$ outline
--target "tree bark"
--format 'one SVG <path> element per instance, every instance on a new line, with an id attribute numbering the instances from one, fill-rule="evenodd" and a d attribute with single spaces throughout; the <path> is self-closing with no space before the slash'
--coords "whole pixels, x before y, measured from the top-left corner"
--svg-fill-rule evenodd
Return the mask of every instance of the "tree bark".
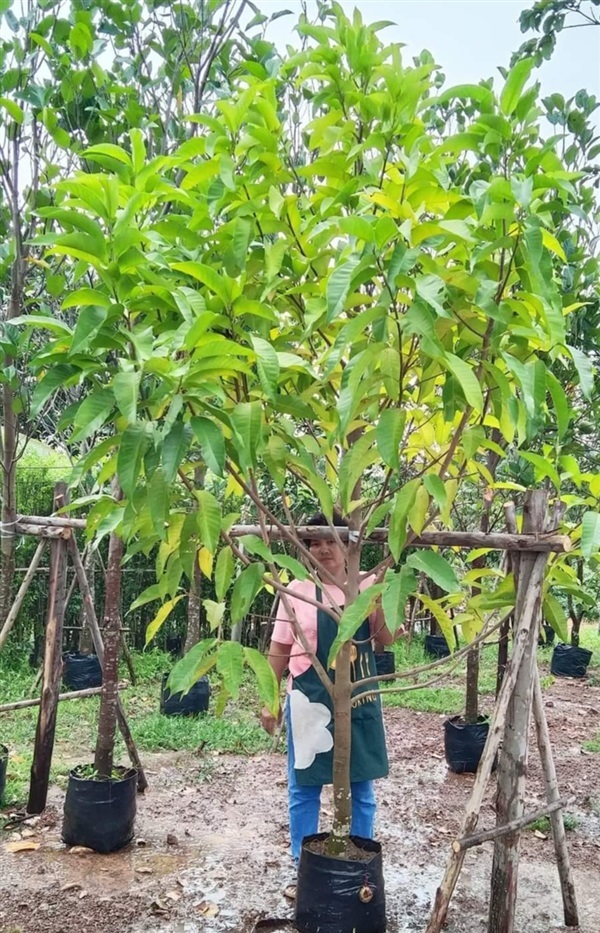
<path id="1" fill-rule="evenodd" d="M 42 679 L 42 691 L 34 747 L 27 812 L 34 814 L 42 813 L 46 805 L 56 725 L 57 710 L 62 670 L 62 645 L 66 590 L 67 563 L 66 542 L 62 539 L 57 539 L 50 544 L 50 563 L 48 609 Z M 55 509 L 68 502 L 67 485 L 59 482 L 55 488 Z"/>
<path id="2" fill-rule="evenodd" d="M 519 820 L 523 816 L 533 684 L 536 661 L 536 650 L 540 626 L 543 579 L 532 579 L 533 568 L 540 559 L 527 555 L 520 555 L 515 616 L 518 629 L 526 628 L 527 638 L 524 657 L 518 671 L 514 689 L 508 708 L 504 741 L 499 761 L 497 778 L 498 788 L 496 807 L 498 826 L 503 826 Z M 514 933 L 520 842 L 520 829 L 496 839 L 492 868 L 488 933 Z M 525 533 L 542 533 L 545 526 L 549 494 L 541 489 L 526 494 L 524 505 L 523 528 Z M 533 610 L 525 615 L 526 603 L 530 605 L 533 597 Z"/>
<path id="3" fill-rule="evenodd" d="M 112 532 L 110 536 L 106 576 L 106 590 L 104 624 L 103 684 L 99 716 L 98 731 L 94 762 L 94 767 L 100 776 L 107 779 L 112 776 L 115 733 L 117 720 L 119 643 L 120 635 L 121 567 L 124 548 L 122 539 Z"/>

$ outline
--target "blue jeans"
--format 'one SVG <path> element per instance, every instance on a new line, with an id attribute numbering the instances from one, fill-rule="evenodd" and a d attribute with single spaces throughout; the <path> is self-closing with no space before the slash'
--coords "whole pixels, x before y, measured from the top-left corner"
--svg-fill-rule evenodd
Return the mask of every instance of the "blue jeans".
<path id="1" fill-rule="evenodd" d="M 288 788 L 291 853 L 296 864 L 299 860 L 303 837 L 318 833 L 318 828 L 322 785 L 303 786 L 297 784 L 294 769 L 294 751 L 290 723 L 289 704 L 286 704 L 286 721 L 288 752 Z M 373 781 L 351 782 L 352 809 L 351 820 L 351 834 L 369 839 L 373 838 L 376 807 Z"/>

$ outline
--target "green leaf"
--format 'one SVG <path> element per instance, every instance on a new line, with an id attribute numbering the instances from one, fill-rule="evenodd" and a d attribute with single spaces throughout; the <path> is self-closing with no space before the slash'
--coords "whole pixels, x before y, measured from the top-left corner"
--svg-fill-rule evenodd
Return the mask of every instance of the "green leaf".
<path id="1" fill-rule="evenodd" d="M 406 422 L 406 411 L 396 408 L 387 408 L 381 414 L 376 429 L 376 438 L 378 451 L 387 466 L 396 471 L 399 469 L 399 452 Z"/>
<path id="2" fill-rule="evenodd" d="M 414 570 L 405 564 L 398 573 L 387 572 L 384 581 L 386 588 L 383 592 L 382 599 L 382 606 L 387 628 L 392 635 L 405 622 L 405 607 L 408 597 L 416 591 L 417 583 Z"/>
<path id="3" fill-rule="evenodd" d="M 327 323 L 330 323 L 338 317 L 344 309 L 345 302 L 348 296 L 350 289 L 353 275 L 360 262 L 360 256 L 354 256 L 333 270 L 327 282 L 326 290 L 327 312 Z"/>
<path id="4" fill-rule="evenodd" d="M 217 558 L 214 578 L 215 586 L 215 592 L 218 602 L 223 600 L 232 580 L 235 568 L 235 564 L 232 552 L 230 547 L 226 545 L 219 553 Z"/>
<path id="5" fill-rule="evenodd" d="M 580 544 L 582 553 L 585 559 L 588 560 L 600 549 L 600 513 L 589 511 L 583 515 L 582 522 L 582 527 L 581 540 Z"/>
<path id="6" fill-rule="evenodd" d="M 414 479 L 405 484 L 396 494 L 391 514 L 388 537 L 388 544 L 394 559 L 398 561 L 406 540 L 407 532 L 406 528 L 408 513 L 413 504 L 420 481 L 419 479 Z"/>
<path id="7" fill-rule="evenodd" d="M 0 107 L 4 108 L 17 124 L 22 125 L 24 118 L 24 113 L 22 109 L 18 104 L 6 97 L 0 97 Z"/>
<path id="8" fill-rule="evenodd" d="M 205 490 L 200 490 L 196 492 L 196 497 L 198 504 L 197 520 L 199 534 L 201 543 L 213 554 L 215 553 L 219 542 L 221 530 L 221 508 L 216 498 L 209 492 Z"/>
<path id="9" fill-rule="evenodd" d="M 353 603 L 344 610 L 340 619 L 337 633 L 329 652 L 327 663 L 328 670 L 343 644 L 353 638 L 355 634 L 361 625 L 374 609 L 379 598 L 385 588 L 385 584 L 376 584 L 359 593 Z"/>
<path id="10" fill-rule="evenodd" d="M 217 652 L 217 670 L 223 680 L 226 689 L 233 699 L 237 699 L 243 678 L 244 652 L 241 643 L 229 641 L 219 645 Z"/>
<path id="11" fill-rule="evenodd" d="M 500 96 L 500 106 L 503 114 L 510 116 L 516 108 L 520 100 L 521 94 L 535 64 L 535 59 L 531 57 L 520 60 L 511 68 Z"/>
<path id="12" fill-rule="evenodd" d="M 556 417 L 557 432 L 559 441 L 563 439 L 568 429 L 573 413 L 569 405 L 566 394 L 562 385 L 556 377 L 548 370 L 546 373 L 546 385 L 551 397 Z"/>
<path id="13" fill-rule="evenodd" d="M 558 491 L 561 487 L 561 483 L 559 474 L 555 466 L 547 457 L 527 451 L 519 451 L 520 457 L 533 464 L 535 468 L 536 478 L 538 481 L 546 477 L 550 479 Z"/>
<path id="14" fill-rule="evenodd" d="M 101 388 L 94 391 L 82 401 L 77 410 L 74 420 L 74 431 L 70 439 L 74 442 L 80 442 L 101 428 L 114 410 L 114 399 L 112 391 L 108 388 Z"/>
<path id="15" fill-rule="evenodd" d="M 130 423 L 135 422 L 137 415 L 137 402 L 139 391 L 141 376 L 140 372 L 129 371 L 125 372 L 120 372 L 115 375 L 112 382 L 113 390 L 117 406 L 122 416 Z"/>
<path id="16" fill-rule="evenodd" d="M 139 127 L 134 127 L 130 130 L 130 134 L 132 153 L 132 163 L 133 169 L 136 174 L 142 170 L 145 164 L 146 156 L 146 151 L 143 132 Z"/>
<path id="17" fill-rule="evenodd" d="M 542 611 L 544 620 L 548 622 L 561 640 L 567 644 L 569 637 L 567 619 L 565 611 L 559 601 L 552 594 L 547 594 L 543 602 Z"/>
<path id="18" fill-rule="evenodd" d="M 149 442 L 149 438 L 145 424 L 137 423 L 126 428 L 122 435 L 117 458 L 117 472 L 121 486 L 127 498 L 131 498 L 135 492 L 141 468 L 142 459 Z"/>
<path id="19" fill-rule="evenodd" d="M 132 167 L 131 157 L 127 151 L 116 145 L 107 143 L 103 143 L 88 148 L 80 154 L 84 158 L 93 160 L 95 156 L 107 157 L 125 165 L 130 168 Z"/>
<path id="20" fill-rule="evenodd" d="M 224 618 L 226 609 L 226 604 L 223 602 L 216 602 L 210 599 L 206 599 L 202 601 L 206 612 L 206 616 L 211 632 L 220 627 Z"/>
<path id="21" fill-rule="evenodd" d="M 178 602 L 182 599 L 184 594 L 180 594 L 162 605 L 161 607 L 147 627 L 146 631 L 145 644 L 147 646 L 155 636 Z"/>
<path id="22" fill-rule="evenodd" d="M 591 399 L 593 390 L 594 380 L 594 371 L 591 362 L 586 354 L 582 351 L 574 347 L 567 345 L 577 371 L 579 378 L 581 391 L 586 398 Z"/>
<path id="23" fill-rule="evenodd" d="M 280 366 L 277 354 L 273 346 L 267 341 L 257 336 L 252 336 L 252 345 L 256 355 L 256 365 L 261 385 L 265 393 L 270 399 L 274 399 L 277 393 L 278 380 L 280 371 Z"/>
<path id="24" fill-rule="evenodd" d="M 411 567 L 419 572 L 423 572 L 428 576 L 442 589 L 446 592 L 451 593 L 460 592 L 461 588 L 454 570 L 450 564 L 442 555 L 437 552 L 429 550 L 424 550 L 410 555 L 406 562 L 407 566 Z"/>
<path id="25" fill-rule="evenodd" d="M 216 664 L 217 656 L 213 650 L 219 641 L 214 637 L 210 637 L 202 640 L 192 647 L 182 659 L 175 664 L 169 677 L 167 685 L 172 694 L 187 693 L 196 682 Z"/>
<path id="26" fill-rule="evenodd" d="M 165 478 L 168 483 L 172 483 L 177 475 L 177 471 L 190 445 L 191 433 L 188 426 L 178 419 L 173 425 L 163 441 L 162 448 L 162 468 Z"/>
<path id="27" fill-rule="evenodd" d="M 262 563 L 253 563 L 244 569 L 236 579 L 232 592 L 230 610 L 231 620 L 233 624 L 242 620 L 249 610 L 256 596 L 263 586 L 263 575 L 266 569 Z"/>
<path id="28" fill-rule="evenodd" d="M 451 353 L 447 352 L 444 356 L 447 365 L 458 381 L 466 400 L 470 407 L 477 411 L 482 411 L 483 407 L 483 398 L 480 383 L 475 372 L 468 363 L 459 357 Z"/>
<path id="29" fill-rule="evenodd" d="M 88 346 L 90 339 L 95 336 L 106 320 L 107 312 L 105 308 L 93 306 L 88 306 L 83 308 L 79 315 L 69 350 L 70 355 L 76 354 Z"/>
<path id="30" fill-rule="evenodd" d="M 237 217 L 235 221 L 232 245 L 232 252 L 237 268 L 241 271 L 245 269 L 246 265 L 249 247 L 253 231 L 253 223 L 247 218 L 241 217 Z"/>
<path id="31" fill-rule="evenodd" d="M 171 264 L 171 268 L 190 276 L 205 285 L 211 291 L 220 298 L 223 303 L 227 306 L 231 303 L 231 287 L 229 281 L 224 277 L 220 275 L 211 267 L 197 262 L 188 261 L 186 262 L 179 262 Z"/>
<path id="32" fill-rule="evenodd" d="M 260 402 L 243 402 L 237 404 L 231 415 L 231 422 L 234 432 L 234 437 L 237 441 L 236 449 L 238 454 L 240 466 L 244 470 L 256 466 L 256 454 L 258 445 L 261 439 L 262 416 Z"/>
<path id="33" fill-rule="evenodd" d="M 225 461 L 225 445 L 222 433 L 218 425 L 214 422 L 204 417 L 193 417 L 190 422 L 192 429 L 201 449 L 203 459 L 210 470 L 218 476 L 223 476 Z"/>
<path id="34" fill-rule="evenodd" d="M 9 319 L 12 326 L 22 326 L 46 329 L 61 335 L 71 335 L 71 329 L 67 324 L 52 317 L 40 314 L 39 315 L 28 314 Z"/>
<path id="35" fill-rule="evenodd" d="M 62 302 L 61 309 L 65 310 L 72 307 L 81 307 L 89 305 L 94 305 L 105 308 L 109 308 L 112 303 L 110 297 L 99 290 L 85 287 L 78 290 L 72 293 Z"/>
<path id="36" fill-rule="evenodd" d="M 447 494 L 444 482 L 437 474 L 430 473 L 425 475 L 423 479 L 423 483 L 426 489 L 435 500 L 438 506 L 442 511 L 445 507 L 447 502 Z"/>
<path id="37" fill-rule="evenodd" d="M 279 696 L 279 686 L 274 672 L 269 662 L 261 652 L 254 648 L 248 647 L 244 647 L 244 657 L 246 662 L 252 669 L 256 677 L 258 691 L 260 697 L 274 717 L 278 714 L 280 705 Z"/>

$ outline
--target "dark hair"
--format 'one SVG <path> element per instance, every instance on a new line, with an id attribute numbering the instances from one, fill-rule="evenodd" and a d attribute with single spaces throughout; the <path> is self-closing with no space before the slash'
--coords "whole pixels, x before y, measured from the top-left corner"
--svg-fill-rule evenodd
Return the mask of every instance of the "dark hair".
<path id="1" fill-rule="evenodd" d="M 338 511 L 334 511 L 330 520 L 329 521 L 322 511 L 314 514 L 306 521 L 306 526 L 326 527 L 330 525 L 337 527 L 349 527 L 347 522 Z M 314 539 L 307 536 L 304 540 L 307 545 Z"/>

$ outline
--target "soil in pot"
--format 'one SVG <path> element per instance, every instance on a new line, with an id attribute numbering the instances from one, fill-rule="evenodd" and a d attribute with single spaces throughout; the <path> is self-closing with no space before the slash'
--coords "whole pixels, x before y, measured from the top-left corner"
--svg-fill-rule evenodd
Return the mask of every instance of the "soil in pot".
<path id="1" fill-rule="evenodd" d="M 325 844 L 328 834 L 322 833 L 306 837 L 303 843 L 298 871 L 296 904 L 295 909 L 295 925 L 299 933 L 386 933 L 385 897 L 381 847 L 378 842 L 351 836 L 350 858 L 335 858 L 325 854 Z"/>
<path id="2" fill-rule="evenodd" d="M 70 772 L 64 807 L 62 838 L 67 846 L 83 846 L 101 853 L 108 853 L 121 849 L 133 839 L 136 810 L 137 771 L 131 768 L 117 767 L 113 769 L 113 776 L 108 780 L 95 777 L 92 766 L 83 766 Z"/>
<path id="3" fill-rule="evenodd" d="M 455 716 L 446 720 L 444 724 L 444 742 L 446 762 L 451 770 L 455 773 L 476 773 L 486 741 L 489 729 L 489 721 L 484 717 L 479 717 L 477 723 L 466 723 L 461 716 Z"/>
<path id="4" fill-rule="evenodd" d="M 374 658 L 375 656 L 376 670 L 378 675 L 383 675 L 395 673 L 395 654 L 391 651 L 384 651 L 382 652 L 375 653 Z"/>
<path id="5" fill-rule="evenodd" d="M 584 648 L 574 646 L 561 643 L 554 648 L 551 663 L 551 673 L 556 676 L 570 677 L 575 678 L 582 678 L 586 676 L 588 666 L 592 657 L 592 652 Z"/>
<path id="6" fill-rule="evenodd" d="M 425 640 L 425 651 L 430 655 L 438 658 L 445 657 L 450 655 L 450 649 L 444 635 L 426 635 Z"/>
<path id="7" fill-rule="evenodd" d="M 167 686 L 169 674 L 165 673 L 162 679 L 160 710 L 166 716 L 193 716 L 207 711 L 209 707 L 210 689 L 208 677 L 204 676 L 194 685 L 187 694 L 171 694 Z"/>
<path id="8" fill-rule="evenodd" d="M 71 652 L 63 656 L 63 683 L 71 690 L 81 690 L 102 685 L 102 670 L 98 657 L 94 654 L 85 655 L 78 652 Z"/>
<path id="9" fill-rule="evenodd" d="M 5 745 L 0 745 L 0 805 L 2 804 L 4 797 L 6 783 L 6 779 L 8 758 L 8 749 Z"/>

